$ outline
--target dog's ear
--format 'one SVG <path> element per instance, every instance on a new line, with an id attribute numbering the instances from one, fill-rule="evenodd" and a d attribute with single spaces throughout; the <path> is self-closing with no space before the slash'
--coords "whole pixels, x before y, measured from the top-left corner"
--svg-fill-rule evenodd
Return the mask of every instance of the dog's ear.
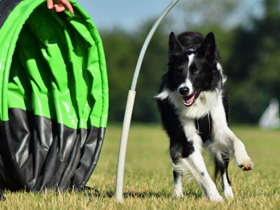
<path id="1" fill-rule="evenodd" d="M 203 43 L 202 44 L 199 49 L 199 54 L 207 58 L 208 59 L 213 59 L 215 54 L 216 49 L 216 45 L 214 33 L 213 32 L 209 32 L 206 36 Z"/>
<path id="2" fill-rule="evenodd" d="M 181 53 L 183 52 L 183 48 L 179 41 L 173 32 L 171 32 L 169 38 L 169 52 L 168 54 L 169 56 L 179 54 L 177 53 Z"/>

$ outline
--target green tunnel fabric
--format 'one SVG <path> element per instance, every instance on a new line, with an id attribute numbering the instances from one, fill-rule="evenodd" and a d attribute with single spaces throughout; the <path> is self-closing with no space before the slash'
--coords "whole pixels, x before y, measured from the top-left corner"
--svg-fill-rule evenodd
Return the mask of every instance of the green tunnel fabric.
<path id="1" fill-rule="evenodd" d="M 0 116 L 1 121 L 0 158 L 0 187 L 15 190 L 25 188 L 29 190 L 39 191 L 46 187 L 63 189 L 74 186 L 80 189 L 84 187 L 96 165 L 103 142 L 108 115 L 108 87 L 106 65 L 101 38 L 91 19 L 81 7 L 74 1 L 70 1 L 74 7 L 75 15 L 69 12 L 55 13 L 47 9 L 45 0 L 28 0 L 20 1 L 5 0 L 7 10 L 0 15 Z"/>

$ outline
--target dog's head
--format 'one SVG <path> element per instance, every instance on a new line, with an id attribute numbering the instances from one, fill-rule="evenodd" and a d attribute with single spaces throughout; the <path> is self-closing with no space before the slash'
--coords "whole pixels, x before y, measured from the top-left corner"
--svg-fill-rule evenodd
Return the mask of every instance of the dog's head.
<path id="1" fill-rule="evenodd" d="M 171 91 L 176 91 L 183 97 L 184 105 L 188 107 L 192 105 L 198 97 L 202 91 L 215 91 L 219 87 L 221 87 L 222 81 L 222 72 L 220 64 L 219 65 L 220 57 L 216 48 L 216 44 L 214 34 L 211 32 L 207 34 L 205 38 L 200 33 L 194 32 L 185 32 L 176 37 L 172 31 L 169 38 L 169 51 L 168 55 L 169 59 L 168 66 L 168 70 L 166 74 L 167 86 Z"/>

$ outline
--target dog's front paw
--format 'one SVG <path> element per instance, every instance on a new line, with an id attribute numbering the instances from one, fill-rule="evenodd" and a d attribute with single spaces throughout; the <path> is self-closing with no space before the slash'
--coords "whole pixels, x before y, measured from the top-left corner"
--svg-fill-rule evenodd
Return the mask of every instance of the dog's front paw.
<path id="1" fill-rule="evenodd" d="M 183 197 L 183 193 L 182 190 L 177 190 L 179 189 L 175 190 L 174 189 L 172 196 L 173 197 Z"/>
<path id="2" fill-rule="evenodd" d="M 223 197 L 218 194 L 216 195 L 212 196 L 214 195 L 210 196 L 208 196 L 211 201 L 213 201 L 224 202 Z"/>
<path id="3" fill-rule="evenodd" d="M 235 155 L 235 159 L 236 163 L 243 171 L 247 171 L 252 170 L 254 165 L 252 161 L 250 159 L 248 155 L 242 155 L 238 154 L 240 155 Z"/>
<path id="4" fill-rule="evenodd" d="M 224 187 L 224 197 L 227 198 L 232 198 L 230 199 L 234 198 L 234 197 L 231 186 L 226 186 L 228 187 Z"/>

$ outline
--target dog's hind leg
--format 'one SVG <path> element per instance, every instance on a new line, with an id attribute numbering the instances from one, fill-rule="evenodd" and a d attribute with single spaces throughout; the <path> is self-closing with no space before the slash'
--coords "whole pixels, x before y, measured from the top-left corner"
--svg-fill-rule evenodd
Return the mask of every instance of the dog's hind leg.
<path id="1" fill-rule="evenodd" d="M 175 197 L 183 197 L 183 193 L 182 178 L 182 174 L 173 170 L 174 186 L 174 188 L 172 196 Z"/>
<path id="2" fill-rule="evenodd" d="M 233 194 L 230 179 L 229 181 L 228 173 L 229 155 L 229 150 L 224 150 L 223 153 L 219 153 L 214 157 L 215 167 L 215 180 L 216 180 L 219 173 L 221 174 L 222 180 L 222 186 L 225 198 L 232 198 L 234 197 Z"/>
<path id="3" fill-rule="evenodd" d="M 229 154 L 229 150 L 225 149 L 222 152 L 213 147 L 212 142 L 213 141 L 209 140 L 205 143 L 205 145 L 209 152 L 211 157 L 214 161 L 215 167 L 215 182 L 217 181 L 217 177 L 220 175 L 221 175 L 222 181 L 222 186 L 225 198 L 233 198 L 233 194 L 230 180 L 229 179 L 228 174 Z"/>

